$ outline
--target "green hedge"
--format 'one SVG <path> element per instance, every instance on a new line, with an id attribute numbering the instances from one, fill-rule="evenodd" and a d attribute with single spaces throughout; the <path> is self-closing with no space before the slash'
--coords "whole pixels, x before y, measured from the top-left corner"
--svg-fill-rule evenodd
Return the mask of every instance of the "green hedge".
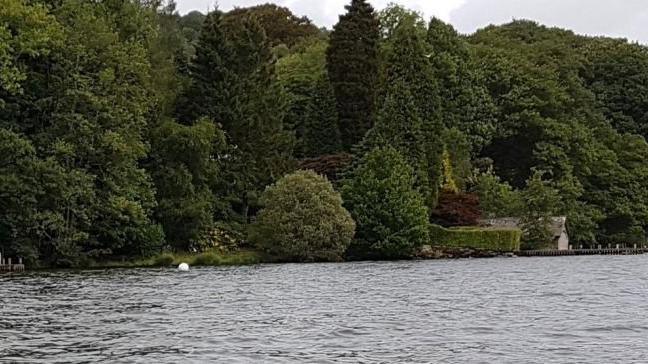
<path id="1" fill-rule="evenodd" d="M 454 248 L 466 248 L 491 251 L 505 252 L 520 251 L 521 230 L 517 229 L 465 228 L 447 229 L 437 225 L 431 225 L 430 230 L 430 235 L 432 245 Z"/>

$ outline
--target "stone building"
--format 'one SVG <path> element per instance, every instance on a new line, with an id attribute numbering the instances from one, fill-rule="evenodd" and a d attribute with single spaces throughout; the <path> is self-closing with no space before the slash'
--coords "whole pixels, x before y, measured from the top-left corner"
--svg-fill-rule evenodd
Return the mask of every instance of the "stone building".
<path id="1" fill-rule="evenodd" d="M 567 217 L 561 216 L 563 217 L 553 217 L 550 229 L 553 240 L 553 248 L 557 250 L 569 250 L 569 237 L 566 224 L 567 222 Z M 510 217 L 505 218 L 483 219 L 479 221 L 481 225 L 485 227 L 502 228 L 520 228 L 520 218 Z"/>

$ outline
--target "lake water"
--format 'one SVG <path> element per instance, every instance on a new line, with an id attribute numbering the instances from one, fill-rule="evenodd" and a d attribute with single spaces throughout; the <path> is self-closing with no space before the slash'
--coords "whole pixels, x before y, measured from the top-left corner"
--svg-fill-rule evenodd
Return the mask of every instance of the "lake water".
<path id="1" fill-rule="evenodd" d="M 51 363 L 107 362 L 112 363 L 538 363 L 648 363 L 648 256 L 598 256 L 592 257 L 520 258 L 475 260 L 291 265 L 266 265 L 232 268 L 196 268 L 184 273 L 171 269 L 33 272 L 14 275 L 0 275 L 0 362 Z"/>

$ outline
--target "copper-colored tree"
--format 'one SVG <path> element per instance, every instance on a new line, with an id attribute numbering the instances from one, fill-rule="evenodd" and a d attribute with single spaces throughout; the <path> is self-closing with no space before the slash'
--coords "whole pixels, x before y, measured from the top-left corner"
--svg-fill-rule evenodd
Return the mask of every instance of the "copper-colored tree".
<path id="1" fill-rule="evenodd" d="M 478 221 L 481 216 L 481 211 L 479 207 L 479 199 L 476 194 L 459 192 L 457 193 L 451 191 L 445 190 L 440 194 L 438 206 L 432 212 L 431 217 L 431 221 L 436 224 L 446 227 L 465 226 L 473 226 L 478 225 Z"/>

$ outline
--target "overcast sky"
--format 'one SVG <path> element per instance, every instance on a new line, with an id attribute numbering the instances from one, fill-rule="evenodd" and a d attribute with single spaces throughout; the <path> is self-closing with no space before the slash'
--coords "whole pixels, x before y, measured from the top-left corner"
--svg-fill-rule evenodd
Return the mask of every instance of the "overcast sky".
<path id="1" fill-rule="evenodd" d="M 578 33 L 594 35 L 603 35 L 626 38 L 648 44 L 648 0 L 396 0 L 370 0 L 377 9 L 383 8 L 388 2 L 395 2 L 424 13 L 426 17 L 436 16 L 451 23 L 461 32 L 470 33 L 489 24 L 500 24 L 516 19 L 532 19 L 544 24 L 571 29 Z M 344 12 L 344 6 L 350 0 L 219 0 L 219 7 L 223 10 L 228 10 L 235 6 L 243 6 L 271 2 L 291 8 L 295 14 L 308 16 L 319 26 L 331 27 L 337 20 L 339 14 Z M 176 0 L 181 14 L 193 10 L 205 12 L 216 4 L 216 0 Z"/>

